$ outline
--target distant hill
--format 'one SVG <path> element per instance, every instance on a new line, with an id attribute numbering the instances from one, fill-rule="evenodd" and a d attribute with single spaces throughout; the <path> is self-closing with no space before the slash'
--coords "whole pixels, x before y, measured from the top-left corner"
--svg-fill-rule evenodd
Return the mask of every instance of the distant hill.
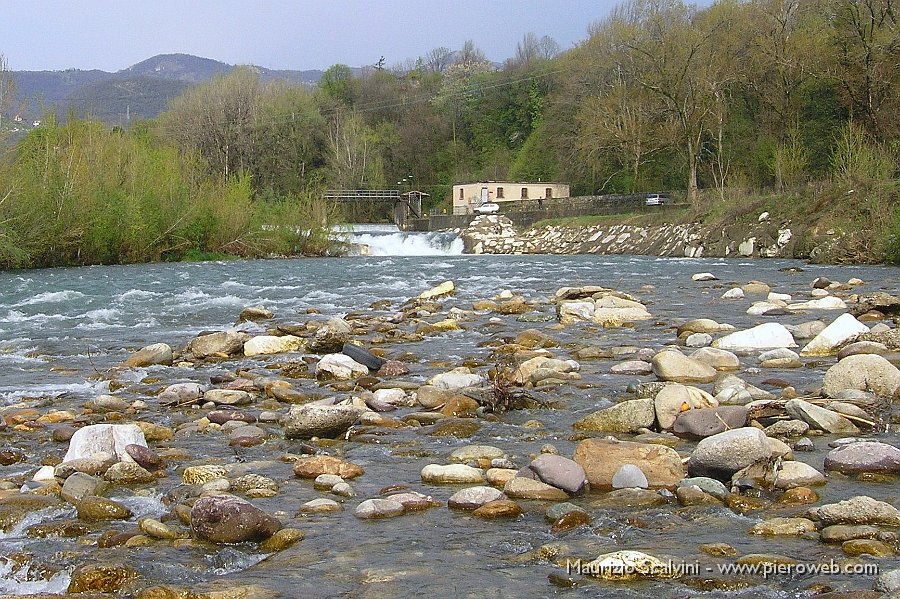
<path id="1" fill-rule="evenodd" d="M 214 60 L 185 54 L 161 54 L 114 73 L 97 70 L 31 71 L 16 71 L 12 73 L 16 83 L 16 101 L 11 105 L 9 118 L 18 113 L 26 125 L 51 110 L 63 118 L 71 109 L 81 116 L 90 116 L 113 124 L 122 124 L 128 119 L 143 119 L 156 117 L 165 109 L 169 101 L 191 86 L 207 81 L 216 75 L 230 73 L 236 66 Z M 278 80 L 297 85 L 314 85 L 322 75 L 321 70 L 274 70 L 261 67 L 254 67 L 264 82 Z"/>

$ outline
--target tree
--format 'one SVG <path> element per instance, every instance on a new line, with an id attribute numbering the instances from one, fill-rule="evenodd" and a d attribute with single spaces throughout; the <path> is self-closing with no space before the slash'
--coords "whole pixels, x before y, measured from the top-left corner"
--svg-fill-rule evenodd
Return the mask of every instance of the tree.
<path id="1" fill-rule="evenodd" d="M 422 59 L 423 66 L 428 72 L 435 73 L 443 73 L 453 62 L 453 54 L 447 47 L 439 47 L 428 51 Z"/>
<path id="2" fill-rule="evenodd" d="M 896 0 L 836 0 L 834 11 L 835 16 L 832 31 L 832 41 L 837 53 L 835 64 L 832 70 L 852 111 L 879 140 L 896 134 L 900 127 L 897 123 L 897 115 L 900 110 L 900 29 L 898 25 Z"/>
<path id="3" fill-rule="evenodd" d="M 15 82 L 8 67 L 8 63 L 4 54 L 0 53 L 0 129 L 2 129 L 2 121 L 4 112 L 7 110 L 12 102 L 15 91 Z"/>
<path id="4" fill-rule="evenodd" d="M 318 89 L 323 97 L 323 103 L 328 109 L 337 106 L 352 107 L 358 96 L 358 90 L 352 69 L 346 64 L 335 64 L 327 69 L 322 75 L 318 83 Z"/>
<path id="5" fill-rule="evenodd" d="M 252 170 L 256 154 L 254 146 L 255 130 L 263 91 L 257 73 L 250 68 L 240 67 L 229 74 L 216 76 L 209 82 L 191 89 L 174 100 L 167 111 L 160 118 L 160 125 L 164 135 L 171 140 L 184 152 L 196 150 L 205 158 L 211 169 L 226 177 L 242 170 Z"/>

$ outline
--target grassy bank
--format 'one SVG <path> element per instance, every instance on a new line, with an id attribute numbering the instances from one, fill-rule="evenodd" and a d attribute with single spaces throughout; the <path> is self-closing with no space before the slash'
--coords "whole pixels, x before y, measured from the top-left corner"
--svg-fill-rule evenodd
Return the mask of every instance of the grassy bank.
<path id="1" fill-rule="evenodd" d="M 800 238 L 794 249 L 794 257 L 832 263 L 877 263 L 900 264 L 900 181 L 890 181 L 851 186 L 835 183 L 812 185 L 788 193 L 763 193 L 734 190 L 727 192 L 724 201 L 718 193 L 709 192 L 702 195 L 696 206 L 656 211 L 639 211 L 610 215 L 549 219 L 536 223 L 534 227 L 559 226 L 577 227 L 617 225 L 621 224 L 652 227 L 667 224 L 700 223 L 712 229 L 734 231 L 732 238 L 739 237 L 741 231 L 749 232 L 759 224 L 760 215 L 768 211 L 769 222 L 788 227 Z"/>

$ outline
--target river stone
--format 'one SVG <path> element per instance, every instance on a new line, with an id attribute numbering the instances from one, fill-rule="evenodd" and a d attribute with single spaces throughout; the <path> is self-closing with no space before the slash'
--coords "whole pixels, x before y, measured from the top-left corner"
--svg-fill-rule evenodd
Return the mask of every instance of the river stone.
<path id="1" fill-rule="evenodd" d="M 152 518 L 141 518 L 138 523 L 138 528 L 145 534 L 150 537 L 158 539 L 171 540 L 178 538 L 178 534 L 175 530 L 163 523 Z"/>
<path id="2" fill-rule="evenodd" d="M 646 477 L 640 468 L 632 464 L 623 464 L 615 473 L 612 478 L 611 484 L 613 489 L 634 488 L 640 488 L 645 489 L 649 487 L 649 483 Z"/>
<path id="3" fill-rule="evenodd" d="M 456 287 L 454 281 L 446 281 L 428 290 L 422 292 L 418 297 L 423 300 L 429 300 L 438 298 L 455 293 Z"/>
<path id="4" fill-rule="evenodd" d="M 613 374 L 647 375 L 652 373 L 652 364 L 642 360 L 629 360 L 618 363 L 611 367 L 610 372 Z"/>
<path id="5" fill-rule="evenodd" d="M 767 438 L 762 431 L 751 427 L 744 427 L 716 434 L 699 441 L 687 464 L 689 476 L 706 476 L 720 480 L 729 480 L 734 473 L 756 462 L 770 457 L 771 451 Z"/>
<path id="6" fill-rule="evenodd" d="M 778 349 L 768 350 L 762 353 L 757 357 L 761 368 L 798 368 L 802 366 L 799 355 L 795 352 L 786 348 L 776 348 Z"/>
<path id="7" fill-rule="evenodd" d="M 798 303 L 788 305 L 787 309 L 791 311 L 812 310 L 829 310 L 846 309 L 847 307 L 844 301 L 834 296 L 826 296 L 820 298 Z"/>
<path id="8" fill-rule="evenodd" d="M 612 489 L 612 479 L 616 472 L 625 464 L 637 465 L 645 475 L 650 488 L 674 487 L 677 482 L 685 477 L 681 457 L 673 449 L 661 445 L 621 441 L 614 439 L 587 439 L 580 442 L 576 448 L 573 459 L 584 469 L 592 491 L 608 491 Z"/>
<path id="9" fill-rule="evenodd" d="M 824 475 L 813 467 L 802 462 L 790 460 L 786 460 L 781 463 L 781 466 L 772 482 L 775 488 L 783 490 L 800 487 L 807 487 L 825 484 L 826 480 Z"/>
<path id="10" fill-rule="evenodd" d="M 841 360 L 825 373 L 823 384 L 823 392 L 827 395 L 833 397 L 845 389 L 853 389 L 872 392 L 880 396 L 893 397 L 900 387 L 900 370 L 885 358 L 879 355 L 871 354 L 849 356 Z"/>
<path id="11" fill-rule="evenodd" d="M 60 497 L 64 500 L 74 505 L 80 500 L 88 496 L 100 496 L 108 486 L 107 482 L 97 477 L 81 472 L 76 472 L 67 478 L 63 484 L 60 491 Z"/>
<path id="12" fill-rule="evenodd" d="M 745 296 L 744 292 L 740 287 L 735 287 L 725 292 L 721 297 L 723 299 L 743 299 Z"/>
<path id="13" fill-rule="evenodd" d="M 808 356 L 825 356 L 834 354 L 843 345 L 860 335 L 869 332 L 869 327 L 861 323 L 849 313 L 844 313 L 836 319 L 824 329 L 801 350 L 801 355 Z"/>
<path id="14" fill-rule="evenodd" d="M 303 457 L 293 463 L 293 471 L 296 477 L 308 479 L 314 479 L 323 474 L 330 474 L 338 476 L 344 480 L 349 480 L 365 474 L 363 468 L 353 463 L 333 456 L 321 455 L 315 455 L 316 456 Z"/>
<path id="15" fill-rule="evenodd" d="M 244 343 L 243 350 L 245 356 L 250 357 L 258 355 L 267 355 L 290 352 L 296 351 L 302 347 L 304 343 L 302 339 L 292 335 L 279 336 L 259 335 L 248 340 Z"/>
<path id="16" fill-rule="evenodd" d="M 529 464 L 529 469 L 535 473 L 540 481 L 563 490 L 569 494 L 576 495 L 582 492 L 588 483 L 584 469 L 574 461 L 559 455 L 543 454 Z"/>
<path id="17" fill-rule="evenodd" d="M 473 516 L 485 519 L 494 519 L 504 517 L 515 517 L 521 515 L 523 512 L 522 508 L 514 501 L 507 499 L 502 499 L 489 502 L 479 507 L 472 512 Z"/>
<path id="18" fill-rule="evenodd" d="M 476 486 L 460 490 L 452 495 L 447 502 L 450 508 L 465 510 L 474 510 L 489 502 L 498 500 L 507 499 L 506 495 L 496 488 L 485 486 Z"/>
<path id="19" fill-rule="evenodd" d="M 417 492 L 410 492 L 398 493 L 390 495 L 386 498 L 397 502 L 403 505 L 405 512 L 415 511 L 419 511 L 440 505 L 440 502 L 436 501 L 433 497 Z"/>
<path id="20" fill-rule="evenodd" d="M 190 510 L 190 526 L 195 535 L 200 539 L 218 544 L 230 544 L 251 541 L 263 541 L 282 528 L 281 523 L 275 518 L 248 502 L 235 496 L 227 495 L 215 495 L 198 498 Z"/>
<path id="21" fill-rule="evenodd" d="M 261 305 L 249 306 L 241 310 L 238 317 L 238 322 L 265 320 L 272 319 L 274 316 L 273 312 Z"/>
<path id="22" fill-rule="evenodd" d="M 162 460 L 156 452 L 145 446 L 137 444 L 129 444 L 125 446 L 125 454 L 122 458 L 127 457 L 143 468 L 149 470 L 157 468 L 162 465 Z"/>
<path id="23" fill-rule="evenodd" d="M 891 526 L 900 526 L 900 510 L 890 504 L 865 496 L 856 496 L 847 500 L 812 508 L 807 512 L 810 518 L 821 521 L 824 525 L 839 524 L 876 524 Z"/>
<path id="24" fill-rule="evenodd" d="M 718 280 L 720 279 L 711 273 L 707 272 L 701 273 L 696 273 L 692 275 L 692 281 L 697 282 L 702 282 Z"/>
<path id="25" fill-rule="evenodd" d="M 199 401 L 203 394 L 204 388 L 200 385 L 196 383 L 178 383 L 169 386 L 160 393 L 157 398 L 162 405 L 185 405 Z"/>
<path id="26" fill-rule="evenodd" d="M 680 338 L 686 333 L 704 333 L 709 334 L 727 332 L 733 331 L 736 328 L 732 325 L 723 323 L 719 323 L 711 319 L 705 318 L 701 318 L 688 321 L 677 327 L 677 333 Z"/>
<path id="27" fill-rule="evenodd" d="M 128 357 L 122 364 L 126 368 L 136 368 L 154 365 L 171 365 L 173 361 L 173 353 L 172 349 L 168 344 L 162 343 L 157 343 L 145 347 Z"/>
<path id="28" fill-rule="evenodd" d="M 85 564 L 78 567 L 73 571 L 67 588 L 67 593 L 75 594 L 82 593 L 90 593 L 92 597 L 94 593 L 103 593 L 116 594 L 140 576 L 137 571 L 121 563 L 110 563 L 106 564 Z"/>
<path id="29" fill-rule="evenodd" d="M 718 371 L 728 371 L 740 369 L 740 359 L 733 353 L 726 350 L 709 347 L 704 347 L 692 353 L 689 357 L 694 360 L 708 365 L 714 368 Z"/>
<path id="30" fill-rule="evenodd" d="M 110 520 L 121 520 L 131 518 L 133 514 L 127 507 L 118 502 L 106 498 L 95 496 L 86 496 L 75 503 L 76 511 L 79 519 L 90 522 Z"/>
<path id="31" fill-rule="evenodd" d="M 711 347 L 732 351 L 745 351 L 771 349 L 782 347 L 797 347 L 790 332 L 782 325 L 778 323 L 765 323 L 749 329 L 732 333 L 714 341 Z"/>
<path id="32" fill-rule="evenodd" d="M 539 377 L 538 372 L 542 373 L 539 378 L 548 378 L 555 373 L 565 374 L 572 372 L 577 372 L 580 368 L 580 364 L 574 360 L 562 360 L 544 356 L 537 356 L 527 360 L 518 366 L 513 373 L 512 380 L 515 384 L 522 385 L 529 383 L 534 383 Z"/>
<path id="33" fill-rule="evenodd" d="M 104 474 L 104 479 L 112 483 L 126 485 L 130 484 L 151 483 L 157 481 L 153 474 L 134 462 L 118 462 L 110 467 Z"/>
<path id="34" fill-rule="evenodd" d="M 146 447 L 147 443 L 142 431 L 138 426 L 130 424 L 124 425 L 97 424 L 83 427 L 77 430 L 72 437 L 63 462 L 70 462 L 74 460 L 88 458 L 96 454 L 106 454 L 115 456 L 119 459 L 130 459 L 125 457 L 126 453 L 125 449 L 126 445 L 135 444 Z"/>
<path id="35" fill-rule="evenodd" d="M 249 340 L 249 335 L 243 332 L 233 331 L 220 331 L 217 332 L 199 335 L 190 341 L 187 347 L 187 352 L 191 354 L 195 359 L 200 359 L 212 356 L 230 356 L 239 354 L 243 351 L 244 343 Z"/>
<path id="36" fill-rule="evenodd" d="M 714 497 L 720 500 L 724 500 L 729 491 L 722 482 L 708 477 L 692 477 L 683 479 L 677 483 L 677 487 L 696 487 L 705 493 Z"/>
<path id="37" fill-rule="evenodd" d="M 837 352 L 837 359 L 841 360 L 846 357 L 853 355 L 861 355 L 868 354 L 885 355 L 890 352 L 885 344 L 872 341 L 858 341 L 845 346 Z"/>
<path id="38" fill-rule="evenodd" d="M 680 575 L 677 570 L 658 558 L 645 553 L 629 550 L 623 550 L 599 555 L 595 560 L 581 564 L 581 572 L 600 579 L 619 581 L 646 578 L 658 579 L 663 578 L 675 578 Z"/>
<path id="39" fill-rule="evenodd" d="M 700 348 L 709 346 L 713 340 L 712 336 L 706 333 L 694 333 L 685 338 L 685 347 Z"/>
<path id="40" fill-rule="evenodd" d="M 482 376 L 472 373 L 470 369 L 466 367 L 460 367 L 447 372 L 436 375 L 429 379 L 427 384 L 436 388 L 446 390 L 457 390 L 469 387 L 476 387 L 481 385 L 485 381 Z"/>
<path id="41" fill-rule="evenodd" d="M 592 318 L 594 322 L 606 326 L 619 326 L 624 323 L 641 320 L 646 320 L 652 317 L 644 305 L 639 302 L 611 295 L 607 295 L 595 301 L 595 307 Z"/>
<path id="42" fill-rule="evenodd" d="M 848 540 L 863 538 L 877 538 L 881 532 L 881 529 L 875 526 L 867 525 L 849 525 L 835 524 L 823 528 L 820 532 L 820 537 L 823 543 L 842 543 Z"/>
<path id="43" fill-rule="evenodd" d="M 384 498 L 367 499 L 360 503 L 355 510 L 354 514 L 357 518 L 366 519 L 390 518 L 404 514 L 404 506 L 400 502 Z"/>
<path id="44" fill-rule="evenodd" d="M 342 506 L 334 500 L 325 498 L 317 498 L 301 505 L 299 509 L 299 513 L 330 513 L 342 511 Z"/>
<path id="45" fill-rule="evenodd" d="M 596 307 L 594 302 L 589 300 L 575 300 L 573 301 L 563 301 L 558 304 L 557 311 L 559 322 L 564 325 L 570 324 L 581 321 L 592 321 Z"/>
<path id="46" fill-rule="evenodd" d="M 204 393 L 203 398 L 204 401 L 213 403 L 217 406 L 237 406 L 252 404 L 252 397 L 250 393 L 241 390 L 219 389 L 210 389 Z"/>
<path id="47" fill-rule="evenodd" d="M 424 483 L 439 484 L 477 484 L 485 482 L 484 475 L 481 469 L 474 468 L 463 464 L 440 465 L 436 464 L 428 464 L 420 472 L 421 478 Z"/>
<path id="48" fill-rule="evenodd" d="M 679 384 L 665 386 L 657 395 L 654 400 L 656 419 L 660 428 L 666 430 L 672 428 L 679 414 L 688 410 L 712 407 L 718 406 L 718 402 L 710 395 L 697 387 L 687 386 Z"/>
<path id="49" fill-rule="evenodd" d="M 881 557 L 894 556 L 894 549 L 889 545 L 881 541 L 873 539 L 853 539 L 842 543 L 842 549 L 845 554 L 852 556 L 869 555 L 877 558 Z"/>
<path id="50" fill-rule="evenodd" d="M 324 380 L 348 380 L 369 375 L 369 368 L 365 365 L 358 362 L 343 353 L 332 353 L 322 357 L 316 365 L 315 373 L 317 379 Z"/>
<path id="51" fill-rule="evenodd" d="M 499 458 L 504 458 L 507 454 L 501 449 L 493 446 L 483 445 L 468 445 L 455 449 L 448 458 L 449 461 L 455 463 L 461 463 L 476 462 L 482 460 L 491 460 Z"/>
<path id="52" fill-rule="evenodd" d="M 658 353 L 652 358 L 653 373 L 662 380 L 683 383 L 708 383 L 713 381 L 717 378 L 718 374 L 714 368 L 685 356 L 677 350 L 666 350 Z"/>
<path id="53" fill-rule="evenodd" d="M 750 534 L 767 536 L 802 536 L 816 531 L 815 523 L 809 519 L 803 518 L 776 517 L 756 524 L 749 531 Z"/>
<path id="54" fill-rule="evenodd" d="M 641 429 L 651 427 L 655 420 L 654 401 L 650 399 L 625 400 L 610 407 L 596 411 L 577 421 L 572 426 L 577 430 L 583 430 L 603 432 L 634 433 Z"/>
<path id="55" fill-rule="evenodd" d="M 504 487 L 503 491 L 505 495 L 511 498 L 522 499 L 532 499 L 556 501 L 566 501 L 569 497 L 567 493 L 563 490 L 540 481 L 518 476 L 509 480 Z"/>
<path id="56" fill-rule="evenodd" d="M 863 441 L 840 446 L 830 451 L 826 456 L 824 466 L 826 471 L 835 471 L 850 475 L 871 472 L 889 474 L 900 474 L 900 449 L 885 443 L 874 441 Z"/>
<path id="57" fill-rule="evenodd" d="M 680 413 L 675 420 L 672 430 L 676 435 L 691 438 L 703 438 L 718 434 L 730 429 L 740 428 L 746 426 L 748 410 L 746 406 L 735 405 L 696 409 Z"/>
<path id="58" fill-rule="evenodd" d="M 347 405 L 308 405 L 293 405 L 290 410 L 280 421 L 286 439 L 308 439 L 314 437 L 323 437 L 332 438 L 345 432 L 356 422 L 363 409 L 355 406 Z"/>
<path id="59" fill-rule="evenodd" d="M 875 591 L 888 594 L 900 592 L 900 568 L 886 571 L 882 571 L 879 575 L 873 587 Z M 884 599 L 896 599 L 895 595 L 886 595 Z"/>
<path id="60" fill-rule="evenodd" d="M 282 528 L 274 533 L 274 534 L 259 545 L 259 550 L 265 553 L 272 553 L 282 551 L 302 540 L 304 536 L 303 532 L 298 529 L 292 528 Z"/>
<path id="61" fill-rule="evenodd" d="M 858 433 L 859 429 L 851 422 L 836 412 L 817 406 L 801 399 L 796 398 L 786 402 L 785 409 L 789 415 L 805 422 L 813 428 L 835 434 L 847 433 L 851 434 Z"/>
<path id="62" fill-rule="evenodd" d="M 806 434 L 810 428 L 808 424 L 802 420 L 793 419 L 789 420 L 779 420 L 765 428 L 764 431 L 768 437 L 800 437 Z"/>

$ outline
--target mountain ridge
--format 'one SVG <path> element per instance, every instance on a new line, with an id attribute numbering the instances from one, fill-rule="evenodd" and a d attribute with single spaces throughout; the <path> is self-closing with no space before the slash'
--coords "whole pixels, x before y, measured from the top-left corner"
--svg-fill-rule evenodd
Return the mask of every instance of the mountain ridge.
<path id="1" fill-rule="evenodd" d="M 89 116 L 113 124 L 124 124 L 127 120 L 154 118 L 164 111 L 169 101 L 191 86 L 205 82 L 217 75 L 230 73 L 239 66 L 207 58 L 181 53 L 155 55 L 118 71 L 69 69 L 57 71 L 11 71 L 17 89 L 15 98 L 10 107 L 10 116 L 19 115 L 26 124 L 41 118 L 49 111 L 61 116 L 72 110 L 80 116 Z M 293 84 L 311 86 L 317 83 L 323 71 L 315 69 L 305 70 L 280 70 L 251 65 L 263 82 L 282 81 Z"/>

